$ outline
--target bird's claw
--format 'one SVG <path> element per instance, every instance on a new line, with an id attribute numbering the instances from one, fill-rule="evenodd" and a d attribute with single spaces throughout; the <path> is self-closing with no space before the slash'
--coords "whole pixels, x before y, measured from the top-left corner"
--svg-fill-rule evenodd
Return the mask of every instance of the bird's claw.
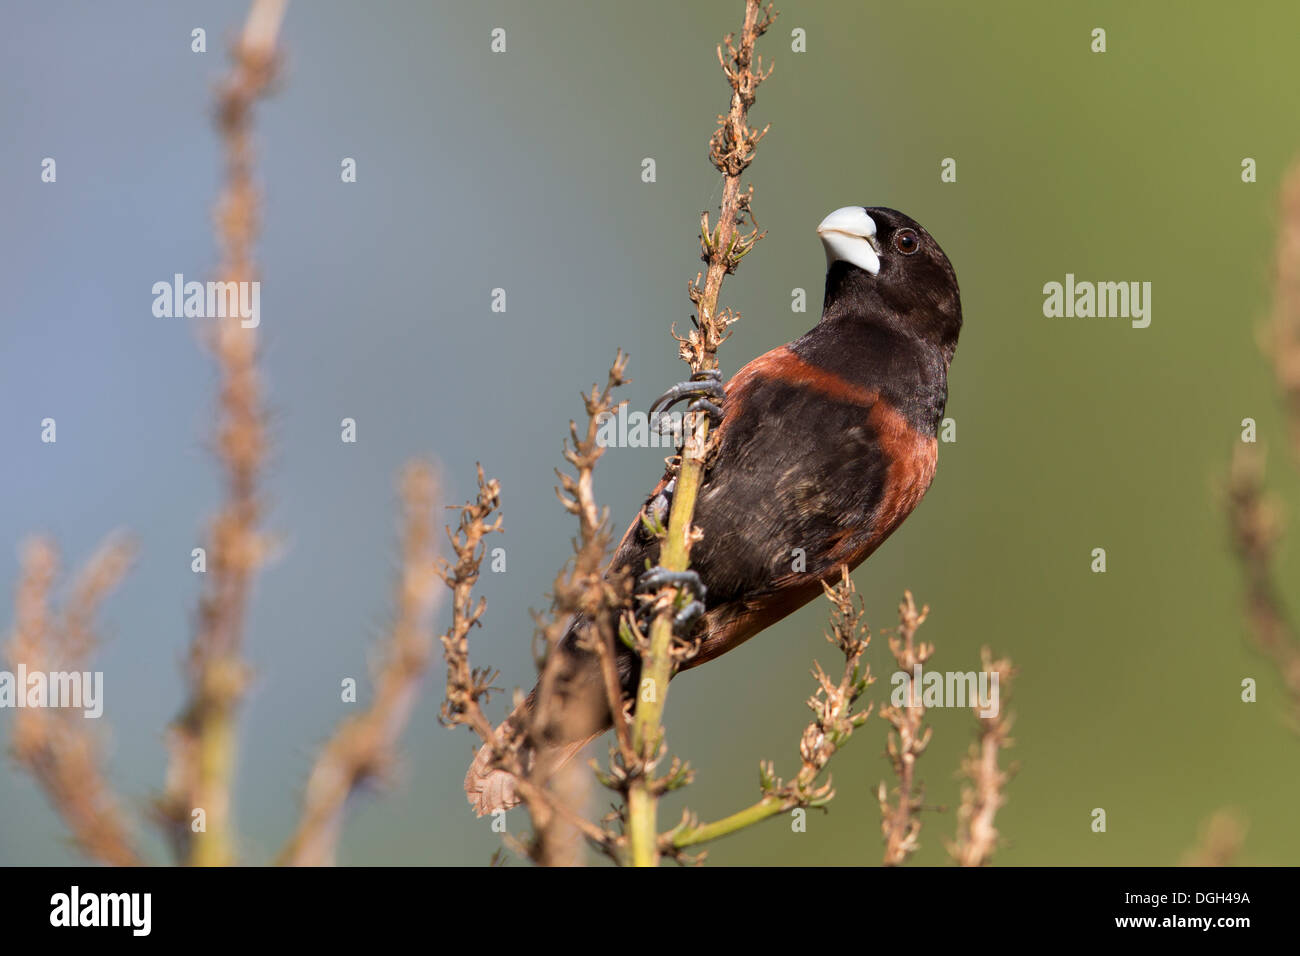
<path id="1" fill-rule="evenodd" d="M 673 623 L 674 632 L 681 636 L 689 635 L 691 629 L 697 620 L 706 613 L 706 607 L 700 600 L 692 601 L 675 615 Z"/>
<path id="2" fill-rule="evenodd" d="M 688 411 L 703 411 L 710 416 L 711 423 L 716 424 L 721 418 L 723 413 L 719 404 L 726 398 L 726 392 L 721 380 L 721 371 L 717 369 L 710 369 L 697 373 L 691 380 L 675 385 L 662 395 L 650 407 L 649 412 L 652 416 L 657 411 L 666 411 L 678 402 L 688 398 L 696 398 L 695 402 L 688 406 Z"/>
<path id="3" fill-rule="evenodd" d="M 698 600 L 705 600 L 708 591 L 695 570 L 673 571 L 657 566 L 649 569 L 638 578 L 636 589 L 638 593 L 652 593 L 667 585 L 671 585 L 683 591 L 688 591 Z"/>
<path id="4" fill-rule="evenodd" d="M 674 615 L 673 624 L 674 632 L 684 637 L 693 625 L 706 611 L 704 601 L 707 595 L 707 589 L 696 572 L 692 570 L 677 572 L 654 566 L 639 577 L 636 586 L 637 594 L 652 594 L 667 584 L 677 587 L 679 592 L 690 597 L 689 602 Z M 648 603 L 643 606 L 643 614 L 648 617 L 652 604 Z"/>
<path id="5" fill-rule="evenodd" d="M 688 412 L 703 412 L 708 416 L 711 428 L 716 428 L 721 422 L 723 415 L 723 411 L 721 407 L 706 398 L 699 398 L 688 407 Z"/>

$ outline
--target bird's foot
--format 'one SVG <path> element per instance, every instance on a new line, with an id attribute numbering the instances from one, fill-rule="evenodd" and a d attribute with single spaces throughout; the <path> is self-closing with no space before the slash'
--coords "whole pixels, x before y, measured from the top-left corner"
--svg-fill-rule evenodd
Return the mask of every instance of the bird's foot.
<path id="1" fill-rule="evenodd" d="M 708 591 L 695 570 L 673 571 L 657 566 L 649 569 L 638 578 L 636 588 L 638 594 L 652 595 L 665 585 L 672 585 L 678 589 L 678 602 L 680 606 L 673 618 L 674 632 L 679 636 L 687 636 L 695 622 L 707 611 L 704 602 Z M 648 628 L 652 615 L 653 601 L 646 601 L 638 615 L 644 626 Z"/>
<path id="2" fill-rule="evenodd" d="M 656 411 L 666 411 L 678 402 L 690 398 L 696 399 L 688 407 L 688 412 L 702 412 L 708 415 L 711 427 L 715 427 L 722 421 L 723 413 L 720 403 L 727 397 L 719 369 L 709 369 L 695 374 L 691 380 L 674 385 L 651 405 L 649 412 L 653 416 Z"/>
<path id="3" fill-rule="evenodd" d="M 694 625 L 706 612 L 706 607 L 703 602 L 696 600 L 691 601 L 674 616 L 673 625 L 674 633 L 680 637 L 689 637 Z"/>

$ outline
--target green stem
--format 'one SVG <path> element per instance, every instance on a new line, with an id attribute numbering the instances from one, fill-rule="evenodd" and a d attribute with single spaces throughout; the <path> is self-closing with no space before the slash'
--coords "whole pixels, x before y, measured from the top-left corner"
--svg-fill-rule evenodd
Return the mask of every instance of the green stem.
<path id="1" fill-rule="evenodd" d="M 784 798 L 768 796 L 750 806 L 717 821 L 706 824 L 699 824 L 674 831 L 671 835 L 671 846 L 675 849 L 683 849 L 711 841 L 726 836 L 775 816 L 785 811 L 789 805 Z"/>
<path id="2" fill-rule="evenodd" d="M 649 651 L 644 660 L 632 727 L 633 745 L 646 762 L 652 760 L 658 751 L 662 736 L 661 722 L 672 668 L 671 640 L 674 602 L 667 604 L 652 622 Z M 703 471 L 704 453 L 708 430 L 708 417 L 700 415 L 694 431 L 684 447 L 673 496 L 667 533 L 661 548 L 658 565 L 670 571 L 685 571 L 689 565 L 690 529 Z M 654 866 L 658 864 L 657 803 L 648 772 L 633 781 L 628 794 L 628 832 L 630 861 L 633 866 Z"/>
<path id="3" fill-rule="evenodd" d="M 702 290 L 691 284 L 691 299 L 697 306 L 699 338 L 692 336 L 693 347 L 682 353 L 696 374 L 716 367 L 715 349 L 725 337 L 725 323 L 719 324 L 715 316 L 719 293 L 725 275 L 736 267 L 734 253 L 738 221 L 748 205 L 748 196 L 741 198 L 740 179 L 758 139 L 746 124 L 747 111 L 761 77 L 751 71 L 754 42 L 771 21 L 762 19 L 760 0 L 747 0 L 739 52 L 731 50 L 731 36 L 726 41 L 733 56 L 734 72 L 723 64 L 733 88 L 723 138 L 711 140 L 710 159 L 725 176 L 717 228 L 703 243 L 709 265 Z M 660 594 L 674 594 L 674 601 L 664 601 L 650 628 L 649 646 L 643 654 L 641 679 L 632 726 L 633 744 L 643 763 L 643 771 L 629 784 L 627 829 L 629 862 L 635 866 L 656 866 L 659 859 L 656 813 L 657 797 L 653 787 L 651 762 L 659 755 L 663 734 L 661 722 L 669 680 L 672 675 L 672 627 L 677 590 L 665 587 Z M 662 543 L 658 564 L 664 569 L 677 572 L 688 570 L 692 522 L 703 471 L 709 420 L 702 414 L 683 448 L 672 501 L 667 534 Z M 738 162 L 732 151 L 742 139 L 750 154 Z"/>

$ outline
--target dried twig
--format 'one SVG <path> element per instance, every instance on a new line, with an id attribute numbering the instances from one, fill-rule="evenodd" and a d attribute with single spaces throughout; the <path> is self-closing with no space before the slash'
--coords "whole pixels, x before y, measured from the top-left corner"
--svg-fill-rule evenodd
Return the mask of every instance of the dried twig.
<path id="1" fill-rule="evenodd" d="M 469 727 L 486 743 L 496 742 L 492 727 L 481 709 L 492 689 L 496 671 L 471 667 L 468 646 L 468 633 L 479 621 L 486 608 L 486 600 L 481 598 L 475 604 L 473 593 L 486 547 L 482 540 L 489 534 L 502 531 L 502 518 L 498 515 L 495 521 L 487 521 L 500 507 L 500 486 L 497 480 L 486 480 L 481 465 L 477 469 L 478 490 L 476 500 L 461 507 L 457 530 L 445 529 L 457 561 L 453 564 L 439 558 L 437 572 L 453 593 L 453 617 L 450 628 L 440 636 L 447 665 L 446 695 L 439 718 L 447 726 L 463 725 Z M 509 748 L 507 742 L 501 741 L 499 755 Z"/>
<path id="2" fill-rule="evenodd" d="M 230 795 L 235 759 L 235 717 L 249 674 L 240 652 L 252 578 L 267 549 L 258 527 L 262 511 L 256 485 L 265 455 L 265 432 L 260 381 L 256 367 L 257 329 L 226 319 L 212 325 L 212 345 L 220 376 L 217 453 L 225 472 L 225 501 L 211 524 L 208 563 L 186 674 L 190 690 L 189 703 L 170 729 L 168 742 L 171 759 L 164 792 L 155 808 L 179 855 L 195 865 L 225 865 L 235 861 Z M 286 0 L 256 0 L 233 53 L 234 69 L 219 91 L 217 119 L 225 150 L 226 186 L 214 212 L 222 260 L 219 271 L 221 282 L 255 282 L 252 247 L 257 231 L 258 194 L 252 179 L 252 106 L 267 90 L 276 72 L 275 41 Z M 202 810 L 202 826 L 193 816 Z"/>
<path id="3" fill-rule="evenodd" d="M 956 842 L 949 846 L 950 855 L 962 866 L 981 866 L 987 863 L 997 848 L 1000 836 L 994 824 L 997 812 L 1006 800 L 1003 791 L 1014 770 L 1004 772 L 999 765 L 999 754 L 1013 744 L 1010 734 L 1012 719 L 1005 709 L 1014 672 L 1010 659 L 993 660 L 990 648 L 984 647 L 981 652 L 982 672 L 998 677 L 998 713 L 987 716 L 980 715 L 981 704 L 978 697 L 973 706 L 979 725 L 978 737 L 962 765 L 962 772 L 969 784 L 963 787 L 961 803 L 958 809 L 958 830 Z"/>
<path id="4" fill-rule="evenodd" d="M 1280 203 L 1280 224 L 1275 256 L 1275 289 L 1271 321 L 1268 328 L 1267 347 L 1273 362 L 1276 382 L 1282 397 L 1295 463 L 1300 466 L 1300 163 L 1291 169 L 1284 182 Z"/>
<path id="5" fill-rule="evenodd" d="M 42 706 L 15 709 L 11 751 L 18 764 L 32 774 L 67 825 L 78 848 L 89 857 L 111 865 L 141 865 L 141 860 L 102 770 L 98 744 L 82 711 Z M 103 599 L 117 587 L 134 554 L 134 547 L 121 538 L 110 538 L 94 555 L 75 582 L 61 618 L 56 618 L 50 610 L 50 596 L 59 561 L 53 544 L 43 539 L 30 540 L 23 549 L 22 571 L 15 602 L 15 622 L 7 651 L 11 666 L 16 672 L 21 664 L 27 673 L 84 672 L 97 643 L 93 620 Z M 16 687 L 16 693 L 27 694 L 27 687 Z"/>
<path id="6" fill-rule="evenodd" d="M 918 613 L 909 590 L 899 607 L 900 623 L 898 634 L 889 639 L 890 648 L 900 670 L 908 674 L 904 707 L 891 706 L 882 708 L 880 714 L 893 728 L 888 738 L 888 753 L 897 779 L 894 804 L 890 803 L 885 782 L 880 783 L 878 794 L 882 815 L 882 831 L 886 846 L 883 862 L 887 865 L 901 865 L 919 846 L 918 840 L 921 823 L 917 815 L 923 807 L 923 792 L 915 778 L 915 761 L 923 753 L 931 738 L 932 728 L 923 726 L 924 709 L 921 688 L 913 677 L 934 652 L 933 644 L 914 642 L 916 631 L 925 620 L 930 608 L 924 607 Z"/>
<path id="7" fill-rule="evenodd" d="M 299 826 L 277 862 L 286 865 L 324 865 L 333 863 L 348 797 L 368 782 L 383 777 L 394 762 L 396 745 L 409 719 L 434 645 L 430 621 L 442 594 L 434 567 L 436 548 L 432 516 L 438 488 L 430 465 L 415 461 L 407 466 L 400 485 L 403 504 L 402 563 L 396 598 L 397 612 L 376 679 L 373 702 L 364 713 L 343 721 L 318 756 L 307 783 Z"/>
<path id="8" fill-rule="evenodd" d="M 701 214 L 701 258 L 707 263 L 707 271 L 688 284 L 688 296 L 698 309 L 693 321 L 695 328 L 684 338 L 678 337 L 680 357 L 696 372 L 716 367 L 716 349 L 728 336 L 728 326 L 738 320 L 737 314 L 717 311 L 717 301 L 725 275 L 733 274 L 740 260 L 767 234 L 755 227 L 747 234 L 738 233 L 747 218 L 752 222 L 752 186 L 741 192 L 740 177 L 755 157 L 758 142 L 768 133 L 769 125 L 760 130 L 748 126 L 748 111 L 755 101 L 757 87 L 771 75 L 773 66 L 764 71 L 761 57 L 754 54 L 755 41 L 767 31 L 777 15 L 770 3 L 764 10 L 760 0 L 747 0 L 739 48 L 735 46 L 732 33 L 725 36 L 726 55 L 721 45 L 717 49 L 718 61 L 733 90 L 728 113 L 718 116 L 718 126 L 710 140 L 710 161 L 725 177 L 717 227 L 711 229 L 707 210 Z"/>
<path id="9" fill-rule="evenodd" d="M 1291 707 L 1291 723 L 1300 731 L 1300 640 L 1274 581 L 1273 564 L 1284 527 L 1277 503 L 1265 491 L 1263 453 L 1245 442 L 1234 449 L 1226 497 L 1231 538 L 1245 578 L 1247 620 L 1257 647 L 1278 667 Z M 1300 164 L 1293 168 L 1284 181 L 1280 203 L 1280 224 L 1275 256 L 1275 284 L 1272 317 L 1261 342 L 1271 358 L 1286 417 L 1295 461 L 1300 465 Z"/>
<path id="10" fill-rule="evenodd" d="M 538 621 L 541 650 L 539 656 L 540 688 L 530 736 L 538 743 L 538 732 L 550 722 L 551 690 L 560 656 L 552 652 L 568 630 L 575 615 L 584 621 L 579 636 L 580 645 L 600 656 L 617 737 L 627 757 L 631 755 L 630 736 L 614 666 L 615 614 L 628 603 L 628 582 L 619 576 L 604 573 L 612 537 L 607 510 L 599 507 L 594 498 L 593 469 L 604 451 L 596 439 L 602 419 L 619 408 L 612 395 L 614 389 L 625 384 L 627 358 L 620 350 L 611 369 L 603 391 L 596 386 L 582 396 L 588 419 L 585 434 L 579 435 L 575 421 L 569 423 L 571 445 L 567 442 L 563 456 L 575 469 L 575 475 L 556 470 L 561 485 L 555 492 L 565 510 L 579 518 L 579 533 L 574 545 L 574 557 L 558 574 L 553 587 L 550 615 Z"/>
<path id="11" fill-rule="evenodd" d="M 742 193 L 739 179 L 753 159 L 758 141 L 767 132 L 748 127 L 748 110 L 754 103 L 757 86 L 770 74 L 754 56 L 754 45 L 776 17 L 770 4 L 764 11 L 760 0 L 748 0 L 738 48 L 730 34 L 725 38 L 726 54 L 718 47 L 719 61 L 732 89 L 729 112 L 719 118 L 719 127 L 710 140 L 710 159 L 724 176 L 723 196 L 716 230 L 710 230 L 707 213 L 701 219 L 702 258 L 707 262 L 706 274 L 688 285 L 688 293 L 697 310 L 694 329 L 685 338 L 677 337 L 681 357 L 690 364 L 694 375 L 717 367 L 716 349 L 727 336 L 727 327 L 738 318 L 734 314 L 718 312 L 717 301 L 723 280 L 763 235 L 756 230 L 742 237 L 737 231 L 751 211 L 752 188 Z M 660 591 L 640 674 L 655 691 L 640 698 L 633 717 L 632 739 L 646 772 L 631 782 L 628 791 L 628 834 L 631 864 L 650 867 L 658 863 L 655 783 L 651 775 L 664 750 L 661 720 L 674 662 L 672 621 L 681 595 L 669 585 Z M 696 535 L 692 522 L 707 450 L 708 420 L 699 414 L 686 430 L 667 528 L 661 542 L 659 565 L 672 572 L 688 569 L 690 547 Z"/>
<path id="12" fill-rule="evenodd" d="M 1282 528 L 1276 505 L 1264 491 L 1262 455 L 1249 445 L 1239 445 L 1234 452 L 1227 492 L 1227 501 L 1232 541 L 1245 578 L 1247 619 L 1256 645 L 1278 668 L 1291 703 L 1293 723 L 1300 728 L 1300 643 L 1286 614 L 1283 601 L 1274 582 L 1273 563 Z"/>
<path id="13" fill-rule="evenodd" d="M 580 532 L 574 543 L 574 555 L 554 580 L 551 613 L 539 621 L 538 635 L 540 642 L 538 695 L 525 734 L 536 749 L 544 748 L 548 728 L 575 717 L 555 712 L 560 706 L 554 691 L 564 655 L 557 648 L 573 621 L 578 620 L 577 647 L 597 655 L 618 744 L 616 759 L 619 770 L 635 767 L 635 754 L 616 666 L 617 618 L 629 602 L 630 583 L 625 574 L 605 571 L 612 538 L 608 510 L 598 506 L 594 495 L 593 470 L 604 451 L 597 438 L 601 422 L 623 404 L 614 400 L 612 391 L 626 383 L 627 356 L 618 351 L 603 390 L 595 385 L 582 397 L 588 421 L 581 435 L 575 422 L 569 422 L 570 439 L 562 453 L 576 474 L 555 471 L 562 484 L 555 491 L 564 509 L 578 518 Z M 578 863 L 577 830 L 552 814 L 541 822 L 535 814 L 535 859 L 547 865 Z M 555 782 L 566 792 L 560 797 L 572 810 L 582 798 L 589 777 L 576 771 L 571 763 L 560 770 L 563 779 Z M 532 769 L 533 785 L 546 788 L 549 768 L 536 763 Z M 609 834 L 599 845 L 602 850 L 613 851 L 618 839 Z"/>
<path id="14" fill-rule="evenodd" d="M 845 668 L 839 680 L 834 683 L 816 662 L 812 674 L 819 686 L 806 703 L 815 716 L 805 729 L 800 742 L 801 768 L 788 784 L 777 777 L 771 761 L 760 765 L 761 799 L 749 807 L 714 823 L 703 824 L 687 810 L 679 826 L 660 837 L 660 851 L 684 861 L 683 850 L 732 833 L 797 807 L 824 807 L 835 796 L 831 780 L 818 787 L 817 781 L 833 756 L 848 740 L 854 730 L 867 722 L 872 707 L 854 712 L 854 705 L 874 679 L 861 660 L 870 642 L 870 632 L 863 620 L 864 611 L 846 567 L 842 567 L 842 577 L 835 587 L 822 584 L 833 607 L 828 641 L 836 645 L 845 657 Z"/>
<path id="15" fill-rule="evenodd" d="M 485 599 L 474 600 L 473 591 L 485 551 L 484 536 L 502 530 L 501 516 L 490 522 L 500 505 L 500 482 L 486 480 L 479 466 L 477 499 L 462 507 L 457 531 L 446 530 L 456 559 L 453 564 L 442 560 L 435 570 L 453 592 L 451 625 L 441 637 L 447 668 L 446 695 L 439 718 L 445 726 L 463 725 L 470 728 L 494 754 L 494 767 L 510 775 L 517 794 L 533 816 L 535 829 L 545 833 L 556 816 L 597 846 L 605 847 L 609 834 L 574 811 L 567 802 L 556 798 L 546 787 L 535 784 L 522 752 L 528 730 L 508 720 L 497 733 L 481 708 L 492 690 L 496 672 L 471 666 L 467 634 L 479 622 L 486 608 Z M 535 844 L 522 849 L 531 854 L 538 852 Z"/>
<path id="16" fill-rule="evenodd" d="M 1238 860 L 1248 828 L 1245 818 L 1234 808 L 1224 808 L 1215 812 L 1201 825 L 1198 845 L 1186 853 L 1181 861 L 1181 865 L 1196 867 L 1218 867 L 1239 865 Z"/>

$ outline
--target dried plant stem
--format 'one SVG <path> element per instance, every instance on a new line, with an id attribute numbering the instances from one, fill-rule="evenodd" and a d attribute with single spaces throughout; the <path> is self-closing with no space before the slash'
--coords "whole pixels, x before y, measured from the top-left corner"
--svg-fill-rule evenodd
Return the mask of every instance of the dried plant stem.
<path id="1" fill-rule="evenodd" d="M 265 456 L 265 434 L 260 381 L 257 370 L 257 330 L 225 318 L 212 327 L 212 345 L 220 374 L 217 454 L 225 470 L 226 498 L 211 526 L 207 570 L 187 670 L 191 699 L 169 732 L 170 763 L 165 789 L 157 807 L 180 856 L 193 865 L 226 865 L 235 861 L 235 838 L 230 805 L 235 758 L 236 716 L 248 676 L 241 650 L 251 580 L 264 555 L 265 545 L 258 528 L 261 510 L 256 484 Z M 266 91 L 275 74 L 275 37 L 284 11 L 284 0 L 254 0 L 243 36 L 233 52 L 234 68 L 219 93 L 217 118 L 225 150 L 226 184 L 215 213 L 222 262 L 218 275 L 225 282 L 255 282 L 252 247 L 257 231 L 258 198 L 252 175 L 252 106 Z M 202 810 L 202 827 L 193 817 Z"/>
<path id="2" fill-rule="evenodd" d="M 915 779 L 915 764 L 930 742 L 932 728 L 923 727 L 924 711 L 921 686 L 911 677 L 933 654 L 933 645 L 914 641 L 916 632 L 928 615 L 929 607 L 917 610 L 910 592 L 906 592 L 899 608 L 900 624 L 898 634 L 889 639 L 890 648 L 899 668 L 908 674 L 904 707 L 883 707 L 879 714 L 893 726 L 888 739 L 888 753 L 897 778 L 894 804 L 890 803 L 885 782 L 880 783 L 878 794 L 882 815 L 882 832 L 886 846 L 883 862 L 887 865 L 901 865 L 919 846 L 918 840 L 921 824 L 918 816 L 923 804 L 922 792 Z"/>
<path id="3" fill-rule="evenodd" d="M 1232 542 L 1242 568 L 1246 589 L 1246 618 L 1256 645 L 1278 668 L 1290 703 L 1292 726 L 1300 732 L 1300 636 L 1286 613 L 1285 603 L 1275 583 L 1273 565 L 1284 526 L 1276 503 L 1265 492 L 1263 454 L 1252 445 L 1242 443 L 1235 448 L 1228 481 L 1226 500 Z M 1300 465 L 1300 163 L 1289 171 L 1283 183 L 1279 212 L 1279 230 L 1275 255 L 1275 282 L 1271 320 L 1261 341 L 1272 361 L 1276 383 L 1281 394 L 1295 462 Z"/>
<path id="4" fill-rule="evenodd" d="M 562 823 L 608 853 L 614 852 L 608 832 L 580 816 L 571 805 L 531 778 L 520 752 L 528 730 L 507 720 L 502 733 L 497 735 L 482 709 L 496 676 L 494 671 L 471 666 L 467 636 L 486 610 L 485 599 L 474 600 L 473 591 L 485 551 L 484 536 L 502 530 L 501 516 L 491 520 L 500 506 L 500 485 L 495 479 L 488 481 L 479 466 L 477 498 L 460 509 L 460 521 L 456 530 L 446 529 L 456 559 L 454 563 L 442 562 L 435 570 L 452 591 L 452 623 L 441 637 L 447 668 L 446 695 L 439 718 L 445 726 L 467 725 L 495 754 L 496 766 L 512 775 L 516 793 L 529 810 L 538 834 L 546 834 L 554 824 Z M 546 861 L 549 853 L 543 836 L 524 850 Z"/>
<path id="5" fill-rule="evenodd" d="M 1300 643 L 1285 612 L 1283 601 L 1274 581 L 1273 564 L 1282 529 L 1276 506 L 1264 492 L 1262 455 L 1249 445 L 1238 445 L 1234 452 L 1227 492 L 1227 501 L 1232 541 L 1245 578 L 1247 620 L 1257 646 L 1278 668 L 1291 704 L 1293 722 L 1300 728 Z"/>
<path id="6" fill-rule="evenodd" d="M 1282 188 L 1279 231 L 1275 255 L 1275 293 L 1267 346 L 1274 365 L 1275 380 L 1282 396 L 1295 464 L 1300 465 L 1300 164 L 1296 164 L 1288 173 Z"/>
<path id="7" fill-rule="evenodd" d="M 496 671 L 471 666 L 467 634 L 478 624 L 487 606 L 484 598 L 475 601 L 473 591 L 479 577 L 481 562 L 486 551 L 485 536 L 503 531 L 502 517 L 497 513 L 500 506 L 500 485 L 496 479 L 486 480 L 481 464 L 477 469 L 478 491 L 475 499 L 461 508 L 457 530 L 446 530 L 456 560 L 450 563 L 441 559 L 435 570 L 452 592 L 452 622 L 440 638 L 447 668 L 446 693 L 439 719 L 446 726 L 468 726 L 494 753 L 496 764 L 514 777 L 515 791 L 531 812 L 543 817 L 543 827 L 550 824 L 550 815 L 558 814 L 586 834 L 581 821 L 573 820 L 568 808 L 551 799 L 545 789 L 532 783 L 520 752 L 525 739 L 525 729 L 508 721 L 498 735 L 481 707 L 493 689 Z M 597 839 L 603 839 L 604 832 L 595 827 Z"/>
<path id="8" fill-rule="evenodd" d="M 625 573 L 605 572 L 612 537 L 608 511 L 597 504 L 594 492 L 594 468 L 605 452 L 597 438 L 603 420 L 618 410 L 613 391 L 627 383 L 627 356 L 619 350 L 602 389 L 596 384 L 582 397 L 587 420 L 582 434 L 573 420 L 569 424 L 569 440 L 562 454 L 575 473 L 556 470 L 561 486 L 555 490 L 563 508 L 578 519 L 579 531 L 573 557 L 555 579 L 549 618 L 543 621 L 538 633 L 544 643 L 536 701 L 526 734 L 538 752 L 546 746 L 546 731 L 557 721 L 573 720 L 573 714 L 556 713 L 554 690 L 564 655 L 559 646 L 575 620 L 581 621 L 576 634 L 578 646 L 597 655 L 607 702 L 619 744 L 619 755 L 626 768 L 635 757 L 616 665 L 615 644 L 618 617 L 629 602 L 630 583 Z M 553 814 L 534 815 L 534 859 L 545 865 L 575 865 L 581 861 L 577 827 Z M 540 788 L 549 788 L 557 800 L 572 810 L 583 802 L 590 777 L 567 764 L 549 781 L 542 775 L 548 771 L 539 761 L 533 768 L 533 783 Z M 608 854 L 616 841 L 609 835 L 598 846 Z"/>
<path id="9" fill-rule="evenodd" d="M 725 39 L 726 55 L 720 45 L 717 56 L 732 89 L 731 104 L 710 141 L 710 158 L 724 176 L 723 196 L 716 230 L 709 229 L 707 212 L 701 218 L 701 246 L 707 268 L 702 287 L 699 276 L 687 289 L 696 308 L 695 329 L 685 338 L 679 338 L 679 352 L 695 374 L 717 367 L 716 352 L 735 316 L 718 313 L 717 303 L 723 280 L 763 235 L 756 230 L 743 237 L 736 231 L 748 213 L 753 190 L 741 192 L 740 180 L 765 132 L 749 127 L 747 117 L 759 84 L 768 76 L 754 55 L 754 44 L 775 18 L 771 5 L 764 10 L 760 0 L 746 0 L 744 21 L 738 48 L 729 34 Z M 657 792 L 650 775 L 663 750 L 661 719 L 673 666 L 672 622 L 678 595 L 674 587 L 666 587 L 660 592 L 642 665 L 642 692 L 638 694 L 632 729 L 632 742 L 644 763 L 645 772 L 630 781 L 628 792 L 628 826 L 629 862 L 636 866 L 656 866 L 659 855 L 656 813 Z M 695 534 L 692 525 L 696 498 L 702 480 L 708 433 L 708 419 L 700 416 L 688 427 L 670 511 L 667 534 L 660 547 L 659 566 L 673 572 L 689 568 L 689 550 Z"/>
<path id="10" fill-rule="evenodd" d="M 401 571 L 396 596 L 397 613 L 376 679 L 373 701 L 365 712 L 344 721 L 321 750 L 307 782 L 299 826 L 277 861 L 282 865 L 333 865 L 348 798 L 368 781 L 383 777 L 395 760 L 396 745 L 409 720 L 433 647 L 431 619 L 442 593 L 434 567 L 436 549 L 432 515 L 438 492 L 432 468 L 423 462 L 411 462 L 401 480 L 403 521 Z"/>
<path id="11" fill-rule="evenodd" d="M 33 776 L 67 826 L 77 847 L 88 857 L 110 865 L 133 866 L 144 863 L 135 847 L 101 767 L 98 743 L 91 732 L 92 722 L 76 709 L 43 707 L 15 709 L 11 751 L 17 763 Z M 57 572 L 58 558 L 53 544 L 41 538 L 30 541 L 23 547 L 21 575 L 15 601 L 15 622 L 7 651 L 11 667 L 25 666 L 27 672 L 84 671 L 97 643 L 93 621 L 103 599 L 117 587 L 132 559 L 134 547 L 116 536 L 102 545 L 76 580 L 60 620 L 50 611 L 50 595 Z M 27 694 L 27 687 L 17 687 L 17 693 Z"/>
<path id="12" fill-rule="evenodd" d="M 502 519 L 499 514 L 493 522 L 488 521 L 500 507 L 500 485 L 496 479 L 486 480 L 481 465 L 477 468 L 478 490 L 476 499 L 461 508 L 459 524 L 455 532 L 447 527 L 447 535 L 456 556 L 454 565 L 441 560 L 436 570 L 452 592 L 453 615 L 450 627 L 440 638 L 447 667 L 446 694 L 440 717 L 446 726 L 464 725 L 473 730 L 480 739 L 504 752 L 507 744 L 496 739 L 492 726 L 482 711 L 481 702 L 491 690 L 497 672 L 471 667 L 468 646 L 468 633 L 478 622 L 487 607 L 485 599 L 474 600 L 473 590 L 479 576 L 479 568 L 485 551 L 484 536 L 502 531 Z"/>
<path id="13" fill-rule="evenodd" d="M 1219 867 L 1240 865 L 1239 859 L 1248 829 L 1247 821 L 1240 812 L 1232 808 L 1223 808 L 1214 812 L 1201 826 L 1198 845 L 1183 855 L 1180 865 L 1195 867 Z"/>
<path id="14" fill-rule="evenodd" d="M 814 665 L 813 675 L 819 686 L 807 702 L 816 717 L 807 726 L 800 741 L 801 766 L 797 776 L 787 784 L 776 777 L 770 761 L 760 766 L 760 786 L 764 794 L 759 801 L 720 820 L 703 825 L 688 811 L 679 826 L 660 838 L 662 852 L 670 854 L 726 836 L 797 807 L 823 807 L 835 796 L 830 782 L 818 787 L 817 781 L 835 753 L 845 744 L 855 729 L 867 722 L 872 708 L 854 712 L 854 705 L 874 679 L 861 660 L 870 643 L 870 632 L 863 622 L 864 610 L 845 566 L 841 568 L 841 581 L 834 587 L 822 584 L 834 608 L 828 638 L 845 656 L 845 668 L 838 682 L 832 682 L 819 665 Z"/>
<path id="15" fill-rule="evenodd" d="M 1005 802 L 1003 791 L 1011 773 L 999 767 L 999 755 L 1013 743 L 1009 735 L 1013 719 L 1004 711 L 1015 672 L 1009 659 L 993 660 L 990 648 L 984 647 L 981 653 L 982 671 L 998 678 L 998 714 L 981 716 L 979 699 L 973 704 L 979 725 L 979 734 L 962 766 L 962 772 L 970 784 L 963 789 L 958 815 L 958 834 L 955 843 L 949 847 L 950 856 L 963 867 L 982 866 L 990 860 L 998 845 L 999 834 L 995 826 L 995 818 L 998 810 Z"/>

